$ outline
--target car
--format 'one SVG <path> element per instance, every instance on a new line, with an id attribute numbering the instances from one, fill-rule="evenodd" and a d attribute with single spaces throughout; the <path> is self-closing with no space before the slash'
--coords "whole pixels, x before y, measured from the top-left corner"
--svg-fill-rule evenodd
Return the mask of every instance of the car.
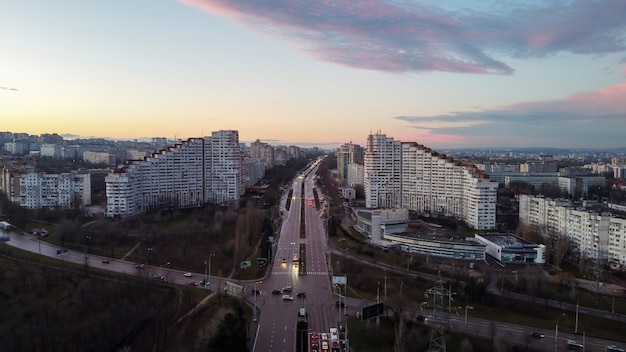
<path id="1" fill-rule="evenodd" d="M 163 275 L 155 274 L 154 277 L 154 279 L 161 280 L 165 280 L 165 277 Z"/>
<path id="2" fill-rule="evenodd" d="M 300 291 L 296 293 L 296 296 L 300 298 L 304 298 L 306 295 L 306 293 L 302 291 Z"/>
<path id="3" fill-rule="evenodd" d="M 283 294 L 282 293 L 282 291 L 278 289 L 274 289 L 273 291 L 272 289 L 272 294 L 277 295 Z"/>
<path id="4" fill-rule="evenodd" d="M 188 285 L 194 286 L 198 286 L 198 282 L 196 281 L 190 281 L 189 280 Z"/>
<path id="5" fill-rule="evenodd" d="M 136 263 L 135 268 L 143 268 L 146 266 L 143 264 L 137 264 Z"/>
<path id="6" fill-rule="evenodd" d="M 328 340 L 328 334 L 324 333 L 322 333 L 321 336 L 321 338 L 323 341 Z"/>
<path id="7" fill-rule="evenodd" d="M 319 337 L 317 332 L 312 332 L 311 335 L 311 339 L 318 339 L 318 337 Z"/>
<path id="8" fill-rule="evenodd" d="M 293 287 L 289 286 L 287 286 L 283 288 L 282 291 L 285 292 L 291 292 L 293 289 Z"/>
<path id="9" fill-rule="evenodd" d="M 184 274 L 184 277 L 192 277 L 192 273 L 188 272 Z"/>
<path id="10" fill-rule="evenodd" d="M 284 295 L 283 294 L 282 299 L 285 300 L 293 301 L 293 296 L 289 295 Z"/>
<path id="11" fill-rule="evenodd" d="M 614 351 L 623 352 L 626 351 L 622 348 L 616 345 L 607 345 L 606 347 L 606 351 Z"/>
<path id="12" fill-rule="evenodd" d="M 568 348 L 583 348 L 584 346 L 584 345 L 576 340 L 567 339 L 567 344 Z"/>
<path id="13" fill-rule="evenodd" d="M 286 258 L 282 258 L 282 264 L 286 264 Z"/>
<path id="14" fill-rule="evenodd" d="M 346 306 L 344 302 L 345 301 L 336 301 L 335 304 L 335 306 L 339 307 L 343 307 L 342 308 Z"/>
<path id="15" fill-rule="evenodd" d="M 319 347 L 319 343 L 317 341 L 313 341 L 311 344 L 311 347 L 314 348 L 314 349 Z"/>
<path id="16" fill-rule="evenodd" d="M 328 342 L 326 341 L 322 341 L 322 350 L 328 350 Z"/>
<path id="17" fill-rule="evenodd" d="M 532 332 L 530 332 L 530 336 L 538 338 L 544 338 L 545 336 L 544 334 L 534 331 Z"/>
<path id="18" fill-rule="evenodd" d="M 106 260 L 102 260 L 102 263 L 107 264 L 111 263 L 109 262 L 111 261 L 104 259 Z"/>

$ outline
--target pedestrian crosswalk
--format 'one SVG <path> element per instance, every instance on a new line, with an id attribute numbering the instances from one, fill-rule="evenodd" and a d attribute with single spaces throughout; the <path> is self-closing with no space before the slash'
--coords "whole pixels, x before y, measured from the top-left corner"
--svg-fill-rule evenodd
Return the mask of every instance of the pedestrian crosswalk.
<path id="1" fill-rule="evenodd" d="M 321 271 L 323 272 L 315 271 L 308 271 L 307 270 L 306 275 L 328 275 L 328 272 Z M 285 271 L 272 271 L 272 275 L 293 275 L 293 272 Z"/>

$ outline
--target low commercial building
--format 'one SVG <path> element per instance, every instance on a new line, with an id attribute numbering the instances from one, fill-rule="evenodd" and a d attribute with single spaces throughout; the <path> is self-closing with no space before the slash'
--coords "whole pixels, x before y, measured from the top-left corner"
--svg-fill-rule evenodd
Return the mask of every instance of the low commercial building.
<path id="1" fill-rule="evenodd" d="M 485 258 L 485 245 L 477 242 L 460 239 L 452 239 L 440 237 L 426 236 L 411 234 L 384 234 L 384 239 L 400 245 L 402 249 L 406 247 L 406 251 L 424 255 L 430 255 L 445 258 L 453 259 L 476 260 L 483 261 Z"/>
<path id="2" fill-rule="evenodd" d="M 542 244 L 537 244 L 526 241 L 512 234 L 476 234 L 475 237 L 478 242 L 486 246 L 486 253 L 495 259 L 502 263 L 525 263 L 546 264 L 546 247 Z"/>

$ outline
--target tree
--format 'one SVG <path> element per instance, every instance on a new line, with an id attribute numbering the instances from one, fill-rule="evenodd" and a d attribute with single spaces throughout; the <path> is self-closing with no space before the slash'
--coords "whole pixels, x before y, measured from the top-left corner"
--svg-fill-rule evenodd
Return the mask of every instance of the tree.
<path id="1" fill-rule="evenodd" d="M 217 333 L 211 337 L 207 350 L 213 352 L 247 352 L 247 340 L 242 336 L 247 336 L 245 320 L 243 317 L 243 311 L 241 307 L 236 307 L 234 311 L 226 314 L 219 324 Z"/>

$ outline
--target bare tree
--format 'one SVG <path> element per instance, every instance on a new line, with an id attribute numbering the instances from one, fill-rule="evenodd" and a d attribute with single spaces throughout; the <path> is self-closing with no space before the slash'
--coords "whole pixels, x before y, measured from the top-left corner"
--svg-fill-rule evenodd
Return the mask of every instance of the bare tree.
<path id="1" fill-rule="evenodd" d="M 394 344 L 394 352 L 404 352 L 406 347 L 405 328 L 404 314 L 406 305 L 406 301 L 403 297 L 397 294 L 390 297 L 385 303 L 387 309 L 391 310 L 394 320 L 394 331 L 395 335 Z"/>

